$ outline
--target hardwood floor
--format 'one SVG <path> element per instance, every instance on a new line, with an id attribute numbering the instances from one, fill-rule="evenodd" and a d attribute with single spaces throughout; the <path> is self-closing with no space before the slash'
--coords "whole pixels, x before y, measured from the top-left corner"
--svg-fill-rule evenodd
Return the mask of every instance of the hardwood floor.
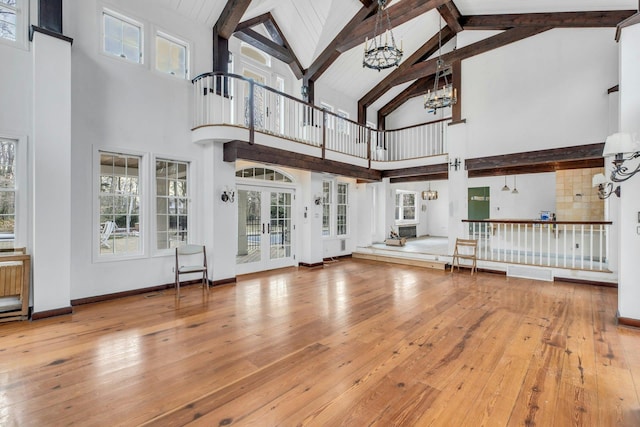
<path id="1" fill-rule="evenodd" d="M 640 380 L 640 331 L 615 326 L 617 290 L 593 286 L 514 279 L 488 274 L 451 273 L 347 258 L 318 269 L 295 268 L 239 277 L 237 285 L 212 288 L 207 298 L 198 287 L 183 287 L 180 307 L 176 310 L 173 290 L 76 307 L 73 315 L 36 321 L 0 325 L 0 426 L 82 425 L 158 425 L 357 426 L 518 426 L 640 426 L 640 407 L 636 382 Z"/>

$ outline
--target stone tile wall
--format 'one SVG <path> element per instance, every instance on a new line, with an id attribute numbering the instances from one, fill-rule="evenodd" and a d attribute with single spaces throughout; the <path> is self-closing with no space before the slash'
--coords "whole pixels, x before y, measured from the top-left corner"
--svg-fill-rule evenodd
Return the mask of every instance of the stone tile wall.
<path id="1" fill-rule="evenodd" d="M 563 170 L 556 172 L 556 215 L 558 221 L 600 221 L 604 220 L 604 200 L 598 199 L 597 189 L 592 187 L 592 176 L 598 173 L 604 173 L 604 168 L 599 168 Z"/>

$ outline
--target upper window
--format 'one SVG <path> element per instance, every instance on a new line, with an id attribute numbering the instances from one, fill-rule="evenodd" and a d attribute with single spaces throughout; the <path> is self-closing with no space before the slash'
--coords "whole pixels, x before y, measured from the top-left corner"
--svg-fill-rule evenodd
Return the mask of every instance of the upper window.
<path id="1" fill-rule="evenodd" d="M 246 57 L 251 59 L 256 62 L 267 67 L 271 67 L 271 57 L 259 50 L 245 43 L 242 43 L 240 49 L 241 54 Z"/>
<path id="2" fill-rule="evenodd" d="M 0 40 L 3 40 L 11 42 L 16 42 L 20 41 L 24 38 L 22 34 L 24 31 L 24 13 L 22 12 L 24 8 L 22 4 L 23 0 L 0 0 Z"/>
<path id="3" fill-rule="evenodd" d="M 322 236 L 329 236 L 331 233 L 331 213 L 332 191 L 332 181 L 322 181 L 323 189 L 322 204 L 323 208 L 322 225 Z"/>
<path id="4" fill-rule="evenodd" d="M 336 120 L 336 129 L 337 131 L 342 133 L 349 134 L 349 128 L 348 121 L 345 119 L 349 119 L 349 113 L 346 112 L 342 110 L 337 110 L 337 114 L 338 118 Z"/>
<path id="5" fill-rule="evenodd" d="M 15 176 L 16 178 L 15 164 L 16 142 L 11 140 L 0 139 L 0 248 L 12 247 L 15 240 L 16 218 L 16 185 Z"/>
<path id="6" fill-rule="evenodd" d="M 168 249 L 184 245 L 188 242 L 189 229 L 188 190 L 188 163 L 169 160 L 156 160 L 156 193 L 157 249 Z"/>
<path id="7" fill-rule="evenodd" d="M 281 173 L 277 171 L 268 168 L 258 167 L 249 167 L 236 171 L 236 177 L 241 178 L 248 178 L 269 181 L 283 182 L 288 183 L 293 183 L 292 179 Z"/>
<path id="8" fill-rule="evenodd" d="M 336 225 L 337 235 L 347 235 L 347 223 L 348 201 L 348 184 L 344 183 L 337 183 L 337 210 Z"/>
<path id="9" fill-rule="evenodd" d="M 140 220 L 141 222 L 140 207 L 141 198 L 140 183 L 140 166 L 143 159 L 139 156 L 100 152 L 99 193 L 99 240 L 100 254 L 123 255 L 138 254 L 142 252 Z"/>
<path id="10" fill-rule="evenodd" d="M 334 118 L 333 114 L 327 114 L 326 117 L 326 124 L 327 128 L 332 129 L 334 128 Z M 329 112 L 333 113 L 334 109 L 333 106 L 330 105 L 324 102 L 320 102 L 320 108 L 321 108 L 328 111 Z"/>
<path id="11" fill-rule="evenodd" d="M 141 23 L 111 11 L 103 10 L 103 33 L 104 39 L 103 46 L 104 52 L 124 59 L 136 63 L 143 63 L 143 27 Z"/>
<path id="12" fill-rule="evenodd" d="M 418 200 L 416 192 L 397 190 L 396 189 L 395 211 L 395 221 L 416 221 L 417 203 Z"/>
<path id="13" fill-rule="evenodd" d="M 156 69 L 161 72 L 169 74 L 184 79 L 188 79 L 188 56 L 189 52 L 187 43 L 160 32 L 156 33 Z"/>

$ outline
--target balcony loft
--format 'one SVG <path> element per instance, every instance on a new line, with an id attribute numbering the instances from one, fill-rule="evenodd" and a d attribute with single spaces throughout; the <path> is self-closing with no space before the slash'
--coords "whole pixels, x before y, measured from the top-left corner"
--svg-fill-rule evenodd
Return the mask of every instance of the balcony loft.
<path id="1" fill-rule="evenodd" d="M 446 178 L 448 169 L 447 140 L 448 119 L 395 130 L 381 131 L 366 127 L 332 112 L 320 108 L 238 75 L 219 73 L 206 73 L 193 79 L 194 97 L 194 121 L 192 131 L 192 141 L 200 143 L 208 141 L 225 143 L 224 161 L 240 159 L 257 161 L 320 172 L 329 172 L 360 179 L 374 181 L 391 175 L 394 170 L 414 170 L 416 174 Z"/>

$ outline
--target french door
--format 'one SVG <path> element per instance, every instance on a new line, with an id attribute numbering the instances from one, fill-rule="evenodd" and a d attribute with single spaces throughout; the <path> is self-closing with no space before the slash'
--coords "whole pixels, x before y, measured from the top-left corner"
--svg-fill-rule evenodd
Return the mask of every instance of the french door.
<path id="1" fill-rule="evenodd" d="M 295 265 L 295 261 L 292 243 L 295 229 L 292 218 L 294 197 L 295 190 L 291 189 L 238 186 L 237 196 L 238 218 L 238 251 L 236 259 L 236 273 L 243 274 Z"/>

